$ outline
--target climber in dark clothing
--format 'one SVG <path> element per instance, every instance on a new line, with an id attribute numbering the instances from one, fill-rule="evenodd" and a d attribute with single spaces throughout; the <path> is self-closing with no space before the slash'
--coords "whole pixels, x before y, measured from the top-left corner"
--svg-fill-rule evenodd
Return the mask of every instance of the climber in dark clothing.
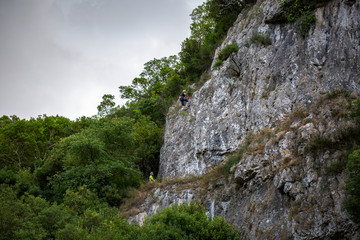
<path id="1" fill-rule="evenodd" d="M 188 104 L 188 99 L 186 97 L 186 90 L 182 90 L 184 91 L 180 94 L 179 98 L 181 102 L 183 110 L 184 108 L 185 110 L 185 103 L 183 102 L 187 102 Z"/>

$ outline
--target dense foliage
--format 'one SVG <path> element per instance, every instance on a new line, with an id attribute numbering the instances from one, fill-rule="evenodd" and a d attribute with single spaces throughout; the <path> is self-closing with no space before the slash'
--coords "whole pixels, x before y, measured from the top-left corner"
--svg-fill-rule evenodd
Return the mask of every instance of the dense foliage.
<path id="1" fill-rule="evenodd" d="M 173 240 L 180 239 L 226 239 L 230 240 L 241 239 L 239 234 L 235 229 L 225 222 L 223 218 L 216 217 L 212 219 L 207 216 L 203 207 L 194 203 L 187 205 L 174 205 L 166 208 L 162 211 L 149 218 L 142 227 L 135 223 L 131 224 L 121 218 L 118 211 L 104 208 L 93 194 L 85 188 L 81 188 L 78 192 L 69 192 L 66 201 L 62 204 L 49 204 L 44 198 L 25 195 L 19 199 L 10 187 L 2 187 L 0 190 L 0 198 L 2 205 L 0 209 L 0 222 L 1 240 L 10 239 L 72 239 L 76 240 L 87 239 L 105 240 L 112 239 L 126 240 L 169 239 Z"/>
<path id="2" fill-rule="evenodd" d="M 352 216 L 353 220 L 358 223 L 360 223 L 360 187 L 359 189 L 360 181 L 360 150 L 356 150 L 349 155 L 349 160 L 347 164 L 347 169 L 349 172 L 349 178 L 347 182 L 346 187 L 348 195 L 348 199 L 346 201 L 345 206 L 347 210 Z"/>
<path id="3" fill-rule="evenodd" d="M 349 212 L 353 219 L 355 223 L 360 223 L 360 187 L 359 189 L 360 181 L 360 149 L 359 147 L 360 143 L 357 135 L 357 141 L 353 141 L 356 147 L 358 148 L 349 154 L 348 160 L 346 168 L 349 173 L 349 177 L 346 183 L 347 197 L 345 204 L 345 209 Z M 355 108 L 352 112 L 351 116 L 354 120 L 356 125 L 356 129 L 352 130 L 355 134 L 358 134 L 360 130 L 360 100 L 355 101 Z"/>
<path id="4" fill-rule="evenodd" d="M 241 239 L 239 234 L 235 229 L 225 222 L 224 218 L 215 217 L 211 219 L 207 215 L 203 206 L 191 202 L 189 205 L 173 205 L 166 208 L 146 221 L 138 238 L 143 240 L 152 239 L 157 240 L 170 239 L 174 240 L 193 239 L 214 239 L 222 240 Z"/>
<path id="5" fill-rule="evenodd" d="M 27 168 L 35 169 L 45 161 L 50 151 L 58 141 L 62 138 L 70 135 L 76 131 L 76 127 L 72 126 L 69 119 L 62 117 L 56 117 L 40 116 L 36 119 L 25 120 L 21 120 L 15 116 L 10 117 L 4 116 L 0 120 L 0 168 L 14 164 L 18 169 Z"/>
<path id="6" fill-rule="evenodd" d="M 297 24 L 297 28 L 299 32 L 302 36 L 305 36 L 313 25 L 315 24 L 316 20 L 316 18 L 313 12 L 314 11 L 314 7 L 312 5 L 306 4 L 301 0 L 280 0 L 280 4 L 283 8 L 282 13 L 285 17 L 287 21 L 287 22 L 292 23 L 296 22 Z"/>
<path id="7" fill-rule="evenodd" d="M 185 77 L 187 82 L 195 82 L 199 81 L 201 76 L 210 66 L 216 49 L 222 41 L 226 34 L 229 28 L 237 18 L 239 14 L 244 7 L 243 2 L 239 1 L 219 0 L 210 0 L 197 7 L 191 14 L 192 21 L 191 28 L 191 36 L 182 43 L 182 49 L 179 54 L 181 61 L 181 75 Z"/>
<path id="8" fill-rule="evenodd" d="M 61 122 L 66 122 L 66 128 L 71 135 L 60 138 L 64 132 L 60 131 L 53 135 L 54 142 L 49 149 L 43 148 L 47 152 L 48 156 L 37 164 L 29 164 L 14 162 L 5 163 L 0 172 L 0 226 L 1 234 L 0 239 L 182 239 L 239 239 L 239 234 L 221 218 L 208 219 L 203 207 L 193 203 L 181 206 L 175 205 L 148 219 L 142 227 L 128 223 L 122 219 L 117 207 L 122 203 L 122 199 L 131 193 L 131 188 L 140 186 L 141 174 L 137 165 L 143 156 L 151 155 L 153 150 L 145 146 L 151 143 L 146 138 L 153 138 L 158 126 L 147 117 L 142 115 L 134 118 L 127 117 L 117 118 L 108 117 L 97 119 L 85 119 L 72 122 L 62 117 L 50 117 L 52 125 L 46 116 L 37 119 L 25 120 L 3 117 L 0 133 L 4 134 L 10 129 L 18 127 L 20 122 L 25 125 L 36 126 L 41 123 L 49 122 L 42 132 L 47 133 L 57 125 L 57 119 Z M 30 136 L 38 139 L 34 133 L 38 133 L 38 128 L 29 128 L 28 140 L 31 144 L 35 141 Z M 7 141 L 21 142 L 22 138 L 12 138 L 6 135 L 2 135 L 3 144 Z M 29 155 L 26 162 L 38 162 L 37 155 Z M 31 146 L 42 146 L 42 141 L 38 140 L 38 145 Z M 43 142 L 48 142 L 50 138 L 44 138 Z M 3 158 L 7 160 L 7 155 L 3 153 Z M 8 150 L 9 155 L 14 154 Z M 89 121 L 86 125 L 85 120 Z"/>

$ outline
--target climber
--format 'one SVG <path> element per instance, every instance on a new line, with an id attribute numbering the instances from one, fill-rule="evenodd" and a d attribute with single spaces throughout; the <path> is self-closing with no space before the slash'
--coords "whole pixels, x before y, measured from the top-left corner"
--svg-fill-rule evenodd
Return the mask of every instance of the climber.
<path id="1" fill-rule="evenodd" d="M 154 177 L 153 176 L 153 172 L 150 172 L 149 181 L 150 183 L 154 183 L 155 181 Z"/>
<path id="2" fill-rule="evenodd" d="M 187 96 L 186 90 L 182 90 L 184 91 L 180 94 L 179 99 L 180 100 L 182 105 L 182 109 L 186 109 L 185 108 L 187 105 L 188 106 L 189 103 L 186 94 Z M 185 107 L 185 103 L 184 102 L 188 103 L 186 105 Z"/>

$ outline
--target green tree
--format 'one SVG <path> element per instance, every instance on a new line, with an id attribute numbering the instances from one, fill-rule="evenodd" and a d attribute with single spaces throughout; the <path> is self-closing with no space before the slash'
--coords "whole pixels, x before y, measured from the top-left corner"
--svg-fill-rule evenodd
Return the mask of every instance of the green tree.
<path id="1" fill-rule="evenodd" d="M 12 123 L 12 121 L 8 116 L 4 115 L 0 118 L 0 129 L 6 126 L 7 125 Z"/>
<path id="2" fill-rule="evenodd" d="M 0 128 L 0 166 L 3 167 L 6 165 L 15 165 L 18 169 L 27 168 L 35 169 L 41 165 L 48 156 L 50 151 L 61 138 L 72 134 L 71 125 L 71 121 L 66 118 L 57 116 L 55 117 L 49 117 L 45 115 L 44 116 L 40 116 L 36 119 L 24 120 L 26 119 L 21 120 L 16 118 L 9 123 L 9 119 L 6 120 L 7 124 Z"/>
<path id="3" fill-rule="evenodd" d="M 175 240 L 178 239 L 210 239 L 208 240 L 217 239 L 226 239 L 230 240 L 237 239 L 241 239 L 240 234 L 235 229 L 225 222 L 223 218 L 216 217 L 212 218 L 208 217 L 204 207 L 191 201 L 191 203 L 180 205 L 174 204 L 165 208 L 157 214 L 153 215 L 150 219 L 146 220 L 140 232 L 139 240 L 152 239 L 156 240 L 171 239 Z"/>
<path id="4" fill-rule="evenodd" d="M 205 1 L 203 4 L 194 9 L 190 15 L 192 22 L 190 27 L 191 31 L 191 39 L 197 40 L 201 46 L 204 43 L 205 39 L 209 33 L 214 32 L 216 23 L 215 23 L 214 19 L 209 16 L 209 4 Z"/>
<path id="5" fill-rule="evenodd" d="M 56 204 L 56 203 L 51 204 L 44 199 L 40 197 L 35 197 L 31 195 L 24 195 L 21 199 L 23 205 L 30 209 L 33 215 L 33 217 L 30 221 L 40 224 L 46 235 L 43 239 L 54 239 L 56 235 L 57 231 L 61 230 L 67 225 L 71 224 L 75 224 L 79 219 L 70 212 L 65 206 Z"/>
<path id="6" fill-rule="evenodd" d="M 200 78 L 201 74 L 209 68 L 211 64 L 211 60 L 213 55 L 212 51 L 210 51 L 203 45 L 197 40 L 188 38 L 181 44 L 181 52 L 179 53 L 181 61 L 182 66 L 181 71 L 182 76 L 187 79 L 187 82 L 197 82 Z"/>
<path id="7" fill-rule="evenodd" d="M 181 69 L 182 77 L 187 79 L 190 82 L 195 82 L 199 81 L 201 74 L 209 68 L 213 59 L 215 50 L 221 42 L 229 29 L 237 18 L 244 6 L 241 1 L 221 0 L 209 0 L 196 8 L 190 15 L 192 19 L 191 30 L 191 36 L 182 43 L 181 50 L 179 54 L 182 67 Z"/>
<path id="8" fill-rule="evenodd" d="M 163 129 L 159 128 L 157 124 L 150 120 L 150 117 L 142 115 L 135 124 L 135 130 L 134 135 L 136 142 L 136 154 L 141 160 L 137 163 L 140 169 L 144 176 L 148 175 L 150 171 L 153 171 L 156 176 L 159 164 L 160 150 L 162 143 Z"/>
<path id="9" fill-rule="evenodd" d="M 21 239 L 41 239 L 45 238 L 46 234 L 45 230 L 38 221 L 34 220 L 36 214 L 27 204 L 23 204 L 21 200 L 17 199 L 15 192 L 9 187 L 1 186 L 0 189 L 0 201 L 1 205 L 0 212 L 0 240 Z"/>
<path id="10" fill-rule="evenodd" d="M 71 214 L 71 212 L 65 207 L 63 205 L 51 204 L 41 197 L 36 197 L 26 194 L 18 198 L 17 198 L 14 190 L 10 187 L 2 185 L 0 188 L 0 201 L 1 205 L 0 212 L 0 239 L 4 240 L 17 239 L 54 239 L 58 231 L 64 229 L 66 226 L 75 225 L 79 218 Z"/>
<path id="11" fill-rule="evenodd" d="M 115 96 L 110 94 L 106 94 L 101 98 L 103 99 L 99 106 L 97 107 L 98 111 L 98 115 L 101 117 L 105 116 L 111 113 L 111 112 L 115 105 L 115 102 L 113 101 L 115 97 Z"/>
<path id="12" fill-rule="evenodd" d="M 135 146 L 134 133 L 134 121 L 128 118 L 113 119 L 103 118 L 96 124 L 90 128 L 86 129 L 79 133 L 63 139 L 52 152 L 51 163 L 44 165 L 44 169 L 38 170 L 38 176 L 50 178 L 50 184 L 57 200 L 61 202 L 65 194 L 68 189 L 76 189 L 81 186 L 85 185 L 100 197 L 106 198 L 107 201 L 112 204 L 118 204 L 121 200 L 126 195 L 129 188 L 139 186 L 140 174 L 135 166 L 138 159 L 134 153 Z M 58 170 L 54 172 L 54 168 Z"/>
<path id="13" fill-rule="evenodd" d="M 140 75 L 132 81 L 132 85 L 128 86 L 120 86 L 119 88 L 122 98 L 139 101 L 143 98 L 151 98 L 156 95 L 159 95 L 164 98 L 167 96 L 163 96 L 163 89 L 167 82 L 168 77 L 171 75 L 178 62 L 177 56 L 171 56 L 158 59 L 154 59 L 144 64 L 144 69 Z"/>
<path id="14" fill-rule="evenodd" d="M 228 30 L 232 25 L 237 18 L 239 13 L 241 12 L 244 7 L 244 2 L 242 1 L 224 0 L 210 0 L 207 2 L 208 8 L 208 17 L 212 19 L 215 23 L 215 27 L 214 30 L 217 34 L 219 38 L 226 34 Z"/>

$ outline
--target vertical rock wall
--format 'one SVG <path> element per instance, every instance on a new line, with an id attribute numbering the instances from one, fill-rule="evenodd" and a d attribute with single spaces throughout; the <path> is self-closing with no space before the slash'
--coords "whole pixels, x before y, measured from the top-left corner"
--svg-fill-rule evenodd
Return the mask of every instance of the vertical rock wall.
<path id="1" fill-rule="evenodd" d="M 343 106 L 349 106 L 354 99 L 359 98 L 357 94 L 349 95 L 341 92 L 335 95 L 325 95 L 315 101 L 312 107 L 300 109 L 288 115 L 284 121 L 279 122 L 275 129 L 265 128 L 249 138 L 239 162 L 232 167 L 229 173 L 220 172 L 220 168 L 202 176 L 173 180 L 153 189 L 136 207 L 136 212 L 130 219 L 140 222 L 163 208 L 172 204 L 187 203 L 191 201 L 199 201 L 207 210 L 210 216 L 223 216 L 230 223 L 236 227 L 243 230 L 249 239 L 350 239 L 355 240 L 360 237 L 359 226 L 352 222 L 344 208 L 346 172 L 342 160 L 346 153 L 342 149 L 325 142 L 323 145 L 312 142 L 318 135 L 335 142 L 347 129 L 351 129 L 353 123 L 345 118 L 349 109 Z"/>
<path id="2" fill-rule="evenodd" d="M 360 70 L 360 7 L 359 1 L 349 3 L 341 0 L 327 1 L 314 11 L 318 21 L 305 38 L 300 35 L 295 24 L 286 24 L 266 23 L 271 21 L 280 11 L 278 1 L 274 0 L 260 1 L 254 6 L 247 10 L 242 12 L 221 47 L 236 41 L 240 47 L 236 60 L 240 68 L 239 76 L 230 69 L 236 67 L 229 59 L 218 71 L 212 72 L 211 78 L 198 90 L 192 95 L 191 106 L 188 112 L 180 112 L 179 104 L 171 108 L 168 115 L 163 147 L 161 148 L 160 173 L 161 178 L 182 177 L 193 174 L 202 174 L 208 172 L 211 167 L 219 164 L 224 160 L 224 156 L 238 149 L 247 135 L 263 128 L 272 128 L 289 113 L 300 107 L 309 107 L 322 94 L 337 89 L 347 89 L 351 91 L 359 92 L 360 88 L 357 75 Z M 255 32 L 270 36 L 272 44 L 268 46 L 252 43 L 250 39 Z"/>
<path id="3" fill-rule="evenodd" d="M 316 23 L 305 37 L 300 36 L 295 24 L 281 23 L 279 0 L 264 0 L 242 12 L 221 47 L 236 41 L 240 48 L 233 63 L 228 59 L 219 70 L 213 71 L 208 81 L 192 95 L 190 110 L 184 112 L 180 110 L 180 102 L 169 110 L 160 162 L 160 178 L 171 179 L 200 175 L 185 183 L 175 181 L 154 189 L 136 208 L 136 213 L 131 218 L 139 221 L 170 204 L 200 200 L 211 216 L 224 216 L 228 222 L 244 230 L 249 239 L 359 239 L 359 226 L 353 223 L 342 206 L 345 194 L 346 171 L 331 172 L 331 167 L 339 163 L 344 153 L 339 149 L 324 148 L 319 150 L 311 148 L 311 142 L 319 135 L 335 141 L 344 129 L 349 129 L 351 123 L 346 118 L 347 108 L 360 92 L 359 78 L 360 66 L 360 0 L 347 0 L 317 1 Z M 226 174 L 221 177 L 212 177 L 210 170 L 224 162 L 228 155 L 235 153 L 241 147 L 245 150 L 239 162 Z M 266 46 L 254 43 L 251 39 L 255 32 L 269 36 L 273 44 Z M 351 95 L 343 94 L 339 89 L 350 91 Z M 239 70 L 239 74 L 231 69 Z"/>

